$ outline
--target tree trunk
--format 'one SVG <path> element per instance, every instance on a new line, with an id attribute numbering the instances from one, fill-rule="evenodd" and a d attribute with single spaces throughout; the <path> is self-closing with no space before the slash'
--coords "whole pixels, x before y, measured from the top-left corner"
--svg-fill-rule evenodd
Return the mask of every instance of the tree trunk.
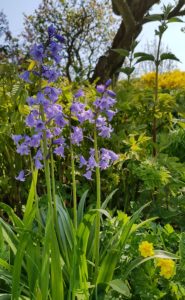
<path id="1" fill-rule="evenodd" d="M 122 65 L 124 61 L 124 57 L 111 50 L 113 49 L 124 48 L 122 49 L 130 50 L 131 45 L 133 41 L 137 38 L 141 31 L 144 22 L 144 18 L 148 12 L 149 9 L 155 4 L 159 3 L 159 0 L 131 0 L 126 3 L 129 9 L 129 13 L 131 18 L 136 22 L 129 24 L 129 20 L 126 20 L 127 14 L 123 15 L 123 11 L 126 9 L 121 6 L 127 1 L 123 0 L 112 0 L 113 7 L 114 13 L 122 15 L 123 19 L 117 32 L 115 36 L 111 47 L 106 54 L 100 57 L 96 66 L 92 77 L 90 81 L 92 82 L 98 78 L 98 81 L 102 83 L 108 79 L 119 74 L 119 69 Z M 114 7 L 114 3 L 118 4 L 117 5 L 116 10 Z M 118 10 L 120 6 L 120 11 Z"/>

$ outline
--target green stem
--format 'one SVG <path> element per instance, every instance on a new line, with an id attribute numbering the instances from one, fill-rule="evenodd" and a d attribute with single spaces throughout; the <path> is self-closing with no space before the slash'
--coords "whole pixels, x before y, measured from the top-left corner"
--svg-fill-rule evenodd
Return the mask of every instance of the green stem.
<path id="1" fill-rule="evenodd" d="M 54 216 L 56 227 L 57 228 L 58 228 L 58 224 L 57 211 L 56 196 L 55 182 L 54 169 L 54 165 L 53 154 L 51 150 L 51 175 L 52 192 L 53 203 L 54 211 Z"/>
<path id="2" fill-rule="evenodd" d="M 94 143 L 95 155 L 95 159 L 97 164 L 96 171 L 96 189 L 97 197 L 96 208 L 98 211 L 101 207 L 101 181 L 100 176 L 99 159 L 98 146 L 97 137 L 96 126 L 95 124 L 94 131 Z M 95 236 L 94 253 L 95 271 L 94 279 L 96 280 L 98 275 L 99 259 L 99 253 L 100 235 L 100 213 L 101 212 L 97 211 L 96 220 Z"/>
<path id="3" fill-rule="evenodd" d="M 39 209 L 39 205 L 37 191 L 36 184 L 35 180 L 34 175 L 33 175 L 32 177 L 34 184 L 34 191 L 35 197 L 36 211 L 38 222 L 38 226 L 40 234 L 41 232 L 41 223 L 42 225 L 41 217 Z M 31 155 L 30 154 L 31 169 L 32 174 L 35 174 L 34 173 L 34 170 L 33 163 Z"/>
<path id="4" fill-rule="evenodd" d="M 47 191 L 48 203 L 48 207 L 51 213 L 52 213 L 52 201 L 51 184 L 50 169 L 48 156 L 47 143 L 46 130 L 44 130 L 43 133 L 43 155 L 45 174 L 46 183 Z M 40 108 L 41 113 L 42 121 L 45 122 L 45 118 L 44 113 L 42 105 Z"/>
<path id="5" fill-rule="evenodd" d="M 77 201 L 76 190 L 76 186 L 75 169 L 75 164 L 73 148 L 71 140 L 70 141 L 70 148 L 71 162 L 72 178 L 72 182 L 73 198 L 73 214 L 74 228 L 77 229 Z"/>
<path id="6" fill-rule="evenodd" d="M 155 65 L 156 69 L 155 70 L 155 80 L 154 97 L 154 101 L 153 118 L 152 134 L 153 146 L 153 157 L 156 157 L 157 153 L 156 147 L 157 137 L 157 120 L 155 115 L 156 111 L 156 108 L 158 100 L 158 93 L 159 85 L 158 81 L 159 73 L 160 55 L 160 50 L 161 44 L 162 34 L 159 35 L 159 40 L 158 45 L 156 58 Z"/>

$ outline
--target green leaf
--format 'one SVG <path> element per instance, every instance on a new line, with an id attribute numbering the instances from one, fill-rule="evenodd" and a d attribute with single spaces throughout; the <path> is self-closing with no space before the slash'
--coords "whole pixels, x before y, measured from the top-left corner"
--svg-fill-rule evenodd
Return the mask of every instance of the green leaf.
<path id="1" fill-rule="evenodd" d="M 62 262 L 58 245 L 58 243 L 53 224 L 50 224 L 51 232 L 50 239 L 52 236 L 51 245 L 51 280 L 52 286 L 51 284 L 52 292 L 52 299 L 59 299 L 64 300 L 64 290 L 63 285 L 62 266 Z"/>
<path id="2" fill-rule="evenodd" d="M 181 234 L 179 247 L 180 257 L 181 260 L 184 265 L 185 263 L 185 232 L 182 232 Z"/>
<path id="3" fill-rule="evenodd" d="M 119 279 L 114 279 L 116 280 L 112 280 L 110 283 L 109 281 L 109 285 L 112 289 L 120 294 L 124 295 L 127 298 L 131 298 L 131 294 L 127 284 L 121 280 Z"/>
<path id="4" fill-rule="evenodd" d="M 176 22 L 180 22 L 183 23 L 184 22 L 181 18 L 175 17 L 171 18 L 168 20 L 168 23 Z"/>
<path id="5" fill-rule="evenodd" d="M 143 52 L 138 52 L 134 53 L 134 58 L 143 57 L 153 56 L 154 55 Z"/>
<path id="6" fill-rule="evenodd" d="M 152 21 L 161 21 L 162 19 L 162 15 L 160 14 L 151 14 L 153 15 L 146 16 L 145 19 Z"/>
<path id="7" fill-rule="evenodd" d="M 120 71 L 121 72 L 125 73 L 126 75 L 130 75 L 134 72 L 135 68 L 136 67 L 123 67 L 125 68 L 121 68 Z"/>
<path id="8" fill-rule="evenodd" d="M 38 170 L 34 171 L 34 172 L 32 176 L 32 181 L 28 197 L 26 206 L 24 216 L 23 221 L 25 224 L 29 223 L 30 219 L 30 214 L 33 213 L 33 205 L 35 198 L 35 193 L 37 181 Z"/>
<path id="9" fill-rule="evenodd" d="M 138 59 L 137 60 L 135 63 L 135 64 L 146 61 L 151 61 L 155 62 L 155 59 L 153 55 L 146 55 L 144 56 L 143 56 Z"/>
<path id="10" fill-rule="evenodd" d="M 180 62 L 180 61 L 174 54 L 169 52 L 170 53 L 162 53 L 160 56 L 160 61 L 166 60 L 170 59 L 168 60 L 174 60 Z"/>
<path id="11" fill-rule="evenodd" d="M 139 257 L 132 261 L 128 263 L 125 267 L 125 273 L 124 271 L 122 279 L 125 280 L 127 279 L 127 277 L 132 270 L 136 268 L 140 265 L 144 263 L 149 260 L 157 258 L 175 259 L 175 260 L 180 258 L 172 253 L 166 251 L 160 250 L 155 250 L 153 256 L 147 257 L 145 258 Z"/>
<path id="12" fill-rule="evenodd" d="M 16 254 L 15 259 L 13 270 L 12 283 L 12 300 L 18 300 L 20 295 L 20 283 L 21 271 L 23 263 L 23 258 L 25 254 L 25 250 L 29 243 L 29 242 L 33 243 L 32 242 L 30 239 L 28 234 L 26 233 L 24 233 L 21 238 L 18 246 Z"/>
<path id="13" fill-rule="evenodd" d="M 8 205 L 4 203 L 0 203 L 0 208 L 2 208 L 7 214 L 10 219 L 16 227 L 22 228 L 24 225 L 23 223 L 15 213 L 13 209 Z"/>
<path id="14" fill-rule="evenodd" d="M 109 202 L 112 198 L 115 193 L 116 193 L 118 189 L 116 189 L 110 193 L 106 198 L 104 202 L 102 203 L 101 207 L 102 209 L 106 209 L 107 206 Z"/>
<path id="15" fill-rule="evenodd" d="M 111 281 L 117 264 L 119 260 L 124 246 L 127 241 L 128 237 L 130 236 L 132 227 L 136 220 L 137 220 L 143 209 L 147 207 L 150 203 L 147 203 L 134 213 L 132 217 L 127 220 L 126 222 L 112 239 L 108 248 L 107 249 L 106 253 L 101 262 L 101 263 L 97 280 L 97 284 L 102 283 L 107 283 L 107 284 Z"/>
<path id="16" fill-rule="evenodd" d="M 110 49 L 113 51 L 119 54 L 124 57 L 129 56 L 129 51 L 125 49 L 120 48 L 118 49 Z"/>
<path id="17" fill-rule="evenodd" d="M 87 195 L 89 190 L 86 190 L 83 194 L 80 200 L 78 207 L 77 215 L 78 225 L 80 224 L 83 218 L 84 212 L 84 208 Z"/>

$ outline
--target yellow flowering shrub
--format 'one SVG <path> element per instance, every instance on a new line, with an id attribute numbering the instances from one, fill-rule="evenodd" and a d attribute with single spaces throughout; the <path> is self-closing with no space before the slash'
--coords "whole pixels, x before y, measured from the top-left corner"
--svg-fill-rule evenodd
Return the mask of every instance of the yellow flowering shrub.
<path id="1" fill-rule="evenodd" d="M 149 241 L 144 241 L 139 245 L 139 249 L 141 256 L 146 257 L 153 256 L 154 254 L 153 244 L 148 242 Z"/>
<path id="2" fill-rule="evenodd" d="M 160 275 L 167 279 L 168 279 L 174 276 L 175 274 L 175 262 L 173 260 L 169 259 L 166 259 L 160 258 L 158 259 L 157 260 L 157 264 L 156 264 L 159 268 L 160 266 Z"/>
<path id="3" fill-rule="evenodd" d="M 185 89 L 185 72 L 178 70 L 173 70 L 175 71 L 168 72 L 162 73 L 164 74 L 159 74 L 159 88 L 164 89 L 173 89 L 171 90 L 178 89 Z M 141 77 L 141 83 L 146 87 L 150 87 L 150 88 L 154 87 L 155 81 L 155 72 L 151 72 L 146 74 Z"/>

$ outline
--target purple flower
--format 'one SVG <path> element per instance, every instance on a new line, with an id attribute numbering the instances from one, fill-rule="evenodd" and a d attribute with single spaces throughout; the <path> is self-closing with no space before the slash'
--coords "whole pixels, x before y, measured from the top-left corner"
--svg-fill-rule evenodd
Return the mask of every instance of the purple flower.
<path id="1" fill-rule="evenodd" d="M 101 170 L 104 170 L 108 168 L 109 166 L 109 160 L 103 159 L 101 159 L 99 163 L 99 166 Z"/>
<path id="2" fill-rule="evenodd" d="M 56 30 L 53 25 L 50 25 L 48 28 L 48 32 L 49 38 L 51 38 L 55 35 L 56 31 Z"/>
<path id="3" fill-rule="evenodd" d="M 96 120 L 96 126 L 101 128 L 103 126 L 107 125 L 106 120 L 106 118 L 101 116 L 100 114 Z"/>
<path id="4" fill-rule="evenodd" d="M 42 160 L 43 158 L 42 151 L 39 149 L 34 157 L 34 159 Z"/>
<path id="5" fill-rule="evenodd" d="M 44 94 L 42 92 L 38 92 L 37 95 L 37 101 L 36 99 L 37 104 L 39 104 L 44 105 L 49 104 L 48 100 L 46 99 Z"/>
<path id="6" fill-rule="evenodd" d="M 30 72 L 28 71 L 26 71 L 22 73 L 19 77 L 25 81 L 26 82 L 31 83 L 30 78 L 29 80 Z"/>
<path id="7" fill-rule="evenodd" d="M 106 91 L 109 96 L 112 97 L 116 97 L 116 93 L 111 90 L 108 90 Z"/>
<path id="8" fill-rule="evenodd" d="M 45 125 L 43 121 L 41 120 L 37 120 L 36 125 L 37 132 L 38 131 L 43 131 L 41 130 L 45 129 Z"/>
<path id="9" fill-rule="evenodd" d="M 88 160 L 88 164 L 87 162 L 88 169 L 93 169 L 98 166 L 97 165 L 97 164 L 93 155 L 92 154 Z"/>
<path id="10" fill-rule="evenodd" d="M 83 89 L 82 91 L 81 89 L 77 91 L 74 95 L 75 98 L 83 97 L 84 95 Z"/>
<path id="11" fill-rule="evenodd" d="M 90 171 L 88 171 L 84 174 L 83 175 L 86 179 L 91 180 L 92 180 L 92 171 L 88 170 Z"/>
<path id="12" fill-rule="evenodd" d="M 35 118 L 39 117 L 40 114 L 38 110 L 36 109 L 32 109 L 31 113 L 32 113 Z"/>
<path id="13" fill-rule="evenodd" d="M 81 128 L 77 127 L 71 127 L 73 128 L 73 132 L 71 134 L 71 138 L 72 144 L 75 144 L 79 146 L 80 144 L 83 140 L 83 132 Z"/>
<path id="14" fill-rule="evenodd" d="M 111 125 L 107 126 L 103 126 L 99 128 L 98 127 L 99 134 L 98 135 L 104 138 L 110 138 L 111 134 L 111 133 L 113 130 Z"/>
<path id="15" fill-rule="evenodd" d="M 32 97 L 28 97 L 26 101 L 30 107 L 31 106 L 32 106 L 36 104 L 36 99 Z"/>
<path id="16" fill-rule="evenodd" d="M 67 123 L 67 122 L 64 118 L 63 114 L 61 113 L 62 114 L 58 114 L 54 119 L 56 125 L 60 127 L 64 127 Z"/>
<path id="17" fill-rule="evenodd" d="M 78 102 L 73 102 L 71 106 L 71 113 L 79 119 L 77 120 L 81 123 L 85 122 L 87 120 L 91 123 L 95 122 L 94 121 L 94 115 L 92 111 L 93 110 L 88 109 L 87 111 L 85 108 L 85 104 Z"/>
<path id="18" fill-rule="evenodd" d="M 84 110 L 80 113 L 79 113 L 76 115 L 78 119 L 79 122 L 82 123 L 88 120 L 90 124 L 91 123 L 94 123 L 94 115 L 92 111 L 93 110 L 88 109 L 90 110 Z"/>
<path id="19" fill-rule="evenodd" d="M 35 159 L 34 163 L 35 161 L 35 168 L 38 170 L 43 168 L 43 163 L 42 165 L 39 159 Z"/>
<path id="20" fill-rule="evenodd" d="M 71 111 L 75 116 L 77 113 L 81 113 L 84 109 L 85 111 L 85 105 L 83 103 L 77 102 L 73 102 L 71 106 Z"/>
<path id="21" fill-rule="evenodd" d="M 25 144 L 25 143 L 21 143 L 23 144 L 17 146 L 17 153 L 19 153 L 21 155 L 28 155 L 30 152 L 28 145 Z"/>
<path id="22" fill-rule="evenodd" d="M 108 79 L 105 84 L 106 88 L 111 85 L 112 81 L 111 79 Z"/>
<path id="23" fill-rule="evenodd" d="M 47 106 L 46 107 L 45 105 L 44 110 L 46 114 L 48 119 L 52 119 L 57 115 L 63 114 L 62 113 L 62 109 L 61 105 L 55 104 Z"/>
<path id="24" fill-rule="evenodd" d="M 47 86 L 44 90 L 44 92 L 50 99 L 53 103 L 57 101 L 58 97 L 61 93 L 61 90 L 54 87 L 51 87 Z"/>
<path id="25" fill-rule="evenodd" d="M 17 180 L 23 182 L 25 181 L 25 175 L 23 170 L 21 171 L 20 171 L 19 175 L 16 177 L 14 178 Z"/>
<path id="26" fill-rule="evenodd" d="M 49 129 L 47 129 L 46 132 L 46 138 L 49 139 L 53 138 L 53 135 Z"/>
<path id="27" fill-rule="evenodd" d="M 119 156 L 117 154 L 110 150 L 103 148 L 101 150 L 100 161 L 99 165 L 102 170 L 107 169 L 111 164 L 113 162 L 119 158 Z"/>
<path id="28" fill-rule="evenodd" d="M 60 43 L 64 43 L 65 41 L 64 37 L 62 35 L 56 34 L 55 37 Z"/>
<path id="29" fill-rule="evenodd" d="M 61 55 L 60 57 L 59 53 L 62 49 L 62 46 L 57 43 L 53 41 L 52 40 L 49 46 L 50 53 L 52 58 L 54 59 L 56 63 L 59 63 L 61 59 Z"/>
<path id="30" fill-rule="evenodd" d="M 85 160 L 84 156 L 80 155 L 80 163 L 79 167 L 81 168 L 86 165 L 87 165 L 87 161 Z"/>
<path id="31" fill-rule="evenodd" d="M 42 72 L 43 77 L 44 77 L 50 82 L 55 82 L 58 78 L 60 75 L 59 71 L 57 71 L 53 69 L 49 69 L 48 67 L 44 66 Z"/>
<path id="32" fill-rule="evenodd" d="M 18 142 L 23 138 L 22 135 L 12 135 L 12 138 L 15 144 L 18 145 Z"/>
<path id="33" fill-rule="evenodd" d="M 62 129 L 58 127 L 54 127 L 53 130 L 54 137 L 55 136 L 61 135 L 60 134 L 62 130 Z"/>
<path id="34" fill-rule="evenodd" d="M 110 150 L 109 149 L 109 154 L 111 158 L 111 159 L 113 162 L 119 159 L 119 155 L 118 155 L 112 151 Z"/>
<path id="35" fill-rule="evenodd" d="M 28 127 L 34 127 L 36 122 L 36 121 L 32 113 L 32 112 L 26 117 L 25 122 Z"/>
<path id="36" fill-rule="evenodd" d="M 90 148 L 90 151 L 89 152 L 91 156 L 94 156 L 95 154 L 95 149 L 94 148 Z"/>
<path id="37" fill-rule="evenodd" d="M 39 63 L 43 63 L 42 62 L 44 58 L 44 46 L 42 44 L 38 45 L 35 44 L 31 49 L 30 54 L 33 58 L 35 60 L 39 62 Z"/>
<path id="38" fill-rule="evenodd" d="M 56 144 L 60 145 L 64 145 L 65 143 L 65 139 L 62 137 L 59 138 L 54 140 L 53 139 L 53 144 L 55 144 L 58 145 Z"/>
<path id="39" fill-rule="evenodd" d="M 60 147 L 55 148 L 54 153 L 59 156 L 64 157 L 64 149 L 63 145 L 58 146 Z"/>
<path id="40" fill-rule="evenodd" d="M 108 121 L 111 121 L 116 113 L 117 112 L 112 110 L 108 110 L 107 109 L 106 114 L 108 118 Z"/>
<path id="41" fill-rule="evenodd" d="M 36 148 L 40 146 L 40 142 L 42 138 L 42 135 L 40 133 L 32 135 L 30 139 L 29 146 L 32 147 Z"/>
<path id="42" fill-rule="evenodd" d="M 105 85 L 101 84 L 102 85 L 97 85 L 96 90 L 100 93 L 104 93 L 105 91 Z"/>

